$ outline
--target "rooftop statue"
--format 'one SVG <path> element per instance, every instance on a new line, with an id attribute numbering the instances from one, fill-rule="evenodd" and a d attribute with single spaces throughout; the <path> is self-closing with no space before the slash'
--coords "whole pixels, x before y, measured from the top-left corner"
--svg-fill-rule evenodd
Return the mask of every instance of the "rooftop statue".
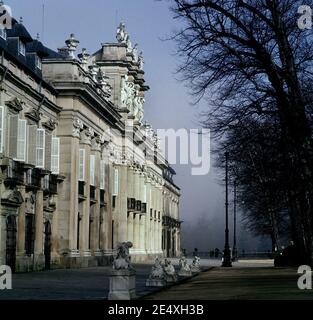
<path id="1" fill-rule="evenodd" d="M 129 249 L 134 245 L 130 242 L 123 242 L 117 246 L 117 255 L 114 260 L 113 263 L 113 269 L 116 270 L 131 270 L 135 269 L 131 266 L 131 260 L 129 252 Z"/>
<path id="2" fill-rule="evenodd" d="M 142 50 L 139 54 L 138 58 L 139 68 L 141 70 L 145 69 L 144 68 L 144 62 L 143 53 Z"/>
<path id="3" fill-rule="evenodd" d="M 117 31 L 116 38 L 119 43 L 127 43 L 127 41 L 129 38 L 129 36 L 126 31 L 125 24 L 121 22 L 117 29 Z"/>

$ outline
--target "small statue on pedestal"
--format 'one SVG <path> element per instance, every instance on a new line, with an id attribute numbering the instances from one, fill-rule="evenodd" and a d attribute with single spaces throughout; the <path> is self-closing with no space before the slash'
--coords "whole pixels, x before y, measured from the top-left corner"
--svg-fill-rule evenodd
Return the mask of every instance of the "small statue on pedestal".
<path id="1" fill-rule="evenodd" d="M 177 277 L 175 269 L 170 260 L 166 259 L 165 259 L 163 268 L 165 273 L 165 278 L 166 282 L 173 282 L 177 281 Z"/>
<path id="2" fill-rule="evenodd" d="M 155 263 L 152 267 L 151 273 L 150 273 L 149 277 L 146 282 L 146 286 L 163 286 L 166 284 L 165 279 L 165 274 L 160 260 L 158 259 L 160 258 L 156 258 Z"/>
<path id="3" fill-rule="evenodd" d="M 192 263 L 190 267 L 192 273 L 197 273 L 201 272 L 200 263 L 200 257 L 196 256 L 195 255 Z"/>
<path id="4" fill-rule="evenodd" d="M 186 257 L 183 254 L 179 261 L 179 265 L 180 269 L 179 270 L 178 275 L 183 277 L 187 277 L 192 275 L 192 273 L 190 269 L 190 266 L 188 265 Z"/>

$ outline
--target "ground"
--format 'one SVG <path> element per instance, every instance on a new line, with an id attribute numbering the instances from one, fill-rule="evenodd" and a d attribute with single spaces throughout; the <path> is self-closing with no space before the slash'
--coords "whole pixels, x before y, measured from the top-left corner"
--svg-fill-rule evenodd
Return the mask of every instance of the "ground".
<path id="1" fill-rule="evenodd" d="M 233 268 L 220 268 L 221 262 L 216 260 L 201 260 L 202 266 L 208 270 L 189 280 L 168 288 L 160 290 L 156 288 L 146 288 L 145 283 L 151 268 L 151 264 L 141 264 L 135 266 L 137 271 L 136 284 L 137 296 L 142 299 L 155 300 L 179 299 L 184 300 L 194 299 L 199 300 L 267 299 L 313 299 L 313 290 L 302 291 L 297 288 L 297 281 L 299 277 L 296 269 L 274 268 L 271 260 L 243 260 L 234 264 Z M 13 290 L 0 290 L 0 300 L 72 300 L 76 299 L 83 300 L 99 300 L 106 299 L 109 291 L 108 267 L 68 270 L 56 270 L 31 273 L 17 274 L 13 275 Z M 177 265 L 177 259 L 172 262 Z"/>

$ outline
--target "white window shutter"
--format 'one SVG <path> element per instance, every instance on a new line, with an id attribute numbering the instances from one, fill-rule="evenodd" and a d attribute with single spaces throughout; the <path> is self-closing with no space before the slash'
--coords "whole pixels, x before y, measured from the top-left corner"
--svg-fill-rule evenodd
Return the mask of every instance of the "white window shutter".
<path id="1" fill-rule="evenodd" d="M 26 134 L 27 126 L 27 122 L 28 121 L 19 119 L 18 122 L 18 127 L 17 146 L 17 152 L 16 159 L 19 161 L 25 161 L 26 159 L 26 140 L 27 132 Z"/>
<path id="2" fill-rule="evenodd" d="M 100 160 L 100 189 L 104 190 L 105 188 L 105 164 L 104 160 Z"/>
<path id="3" fill-rule="evenodd" d="M 18 115 L 10 115 L 9 120 L 9 157 L 13 159 L 17 157 L 17 144 L 18 126 Z"/>
<path id="4" fill-rule="evenodd" d="M 118 196 L 119 188 L 119 173 L 118 169 L 114 169 L 114 179 L 113 192 L 113 196 Z"/>
<path id="5" fill-rule="evenodd" d="M 44 168 L 45 164 L 45 130 L 43 129 L 37 129 L 36 148 L 36 166 L 40 168 Z"/>
<path id="6" fill-rule="evenodd" d="M 52 151 L 52 134 L 50 133 L 46 133 L 45 140 L 45 169 L 51 171 L 51 167 Z"/>
<path id="7" fill-rule="evenodd" d="M 0 106 L 0 153 L 3 153 L 4 146 L 2 145 L 4 145 L 3 140 L 4 142 L 4 135 L 5 137 L 4 132 L 4 107 L 2 106 Z"/>
<path id="8" fill-rule="evenodd" d="M 90 155 L 90 185 L 93 186 L 95 185 L 95 155 Z"/>
<path id="9" fill-rule="evenodd" d="M 27 159 L 28 164 L 35 165 L 36 165 L 36 149 L 37 131 L 37 125 L 32 125 L 28 126 L 28 155 Z"/>
<path id="10" fill-rule="evenodd" d="M 85 179 L 85 149 L 80 149 L 79 152 L 79 181 L 84 181 Z"/>
<path id="11" fill-rule="evenodd" d="M 60 168 L 59 170 L 60 156 L 60 138 L 53 137 L 52 140 L 51 160 L 51 170 L 53 174 L 59 174 Z"/>

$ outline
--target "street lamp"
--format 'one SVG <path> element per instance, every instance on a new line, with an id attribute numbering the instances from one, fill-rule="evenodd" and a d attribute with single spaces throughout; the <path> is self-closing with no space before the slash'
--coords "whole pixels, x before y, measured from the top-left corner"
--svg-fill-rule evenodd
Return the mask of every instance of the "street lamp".
<path id="1" fill-rule="evenodd" d="M 237 183 L 235 179 L 234 184 L 234 224 L 233 241 L 233 256 L 232 261 L 237 261 L 237 255 L 236 232 L 236 224 L 237 204 Z"/>
<path id="2" fill-rule="evenodd" d="M 229 242 L 229 237 L 228 218 L 228 205 L 229 207 L 228 198 L 228 160 L 229 154 L 227 151 L 225 154 L 225 183 L 226 187 L 225 204 L 226 221 L 225 232 L 225 240 L 224 255 L 223 260 L 222 267 L 232 267 L 231 256 Z"/>

